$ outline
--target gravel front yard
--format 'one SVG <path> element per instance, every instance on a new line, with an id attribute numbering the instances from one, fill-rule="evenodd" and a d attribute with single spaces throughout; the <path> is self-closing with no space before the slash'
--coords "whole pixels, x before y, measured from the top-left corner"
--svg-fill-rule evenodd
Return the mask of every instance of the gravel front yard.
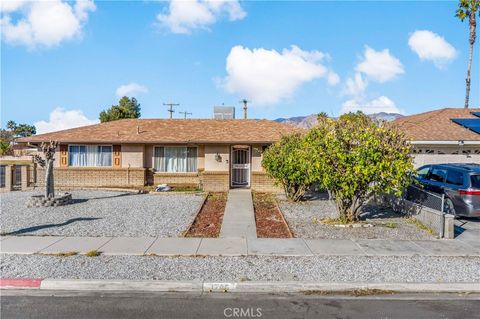
<path id="1" fill-rule="evenodd" d="M 304 238 L 353 239 L 390 239 L 413 240 L 421 240 L 436 239 L 433 235 L 407 222 L 407 219 L 388 211 L 377 210 L 375 207 L 366 207 L 365 212 L 370 224 L 374 224 L 374 227 L 360 228 L 341 228 L 330 225 L 321 224 L 319 221 L 325 218 L 338 218 L 335 202 L 324 199 L 314 199 L 312 200 L 295 203 L 284 200 L 279 200 L 279 205 L 295 237 Z"/>
<path id="2" fill-rule="evenodd" d="M 66 206 L 39 208 L 26 208 L 25 204 L 27 200 L 35 192 L 13 192 L 1 194 L 1 221 L 0 230 L 2 234 L 27 235 L 95 236 L 124 236 L 139 237 L 144 236 L 179 237 L 192 221 L 203 200 L 203 196 L 192 194 L 170 194 L 158 195 L 103 191 L 72 191 L 74 203 Z"/>
<path id="3" fill-rule="evenodd" d="M 38 278 L 105 279 L 184 280 L 241 281 L 245 280 L 266 281 L 298 281 L 385 282 L 480 282 L 480 273 L 478 269 L 480 257 L 423 257 L 419 256 L 407 257 L 312 256 L 308 257 L 275 257 L 259 256 L 237 257 L 166 257 L 144 256 L 110 256 L 88 257 L 82 256 L 60 257 L 33 255 L 1 255 L 0 272 L 2 278 Z"/>

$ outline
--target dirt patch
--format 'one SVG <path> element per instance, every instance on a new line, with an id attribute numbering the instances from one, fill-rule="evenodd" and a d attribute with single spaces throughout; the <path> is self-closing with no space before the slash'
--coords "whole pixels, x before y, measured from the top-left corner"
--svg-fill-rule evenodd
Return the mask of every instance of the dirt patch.
<path id="1" fill-rule="evenodd" d="M 276 202 L 274 195 L 263 193 L 253 193 L 253 199 L 257 232 L 257 236 L 260 238 L 292 238 L 293 236 Z"/>
<path id="2" fill-rule="evenodd" d="M 226 193 L 210 193 L 207 198 L 191 226 L 186 232 L 185 237 L 199 237 L 214 238 L 219 236 L 225 209 L 227 197 Z"/>

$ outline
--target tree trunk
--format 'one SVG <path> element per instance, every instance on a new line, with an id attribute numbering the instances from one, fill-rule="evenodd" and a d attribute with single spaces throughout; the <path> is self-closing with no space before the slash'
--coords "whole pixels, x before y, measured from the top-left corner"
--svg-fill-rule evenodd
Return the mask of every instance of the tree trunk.
<path id="1" fill-rule="evenodd" d="M 476 35 L 476 20 L 475 11 L 471 10 L 469 18 L 470 32 L 470 42 L 469 57 L 469 61 L 467 71 L 466 83 L 466 87 L 465 108 L 469 108 L 469 100 L 470 90 L 471 76 L 470 78 L 471 69 L 473 54 L 473 49 L 475 41 Z"/>
<path id="2" fill-rule="evenodd" d="M 45 198 L 49 199 L 55 197 L 54 188 L 54 184 L 53 165 L 53 160 L 49 160 L 47 161 L 46 170 L 46 174 L 45 181 L 46 185 L 45 186 Z"/>

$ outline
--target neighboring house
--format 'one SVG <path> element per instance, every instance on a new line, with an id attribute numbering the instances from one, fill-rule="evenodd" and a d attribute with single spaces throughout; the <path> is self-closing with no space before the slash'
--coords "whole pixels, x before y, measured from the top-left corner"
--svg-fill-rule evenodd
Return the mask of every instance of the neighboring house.
<path id="1" fill-rule="evenodd" d="M 398 126 L 401 130 L 405 132 L 410 139 L 413 146 L 413 152 L 415 159 L 415 166 L 418 167 L 426 164 L 445 163 L 480 163 L 480 109 L 450 108 L 446 108 L 404 117 L 394 121 L 393 124 Z"/>
<path id="2" fill-rule="evenodd" d="M 247 187 L 261 191 L 278 191 L 261 166 L 262 154 L 265 148 L 285 135 L 298 130 L 292 126 L 267 120 L 239 119 L 216 120 L 212 119 L 125 119 L 23 138 L 17 141 L 38 146 L 42 141 L 59 141 L 54 170 L 55 184 L 60 187 L 140 187 L 146 185 L 156 185 L 164 183 L 175 186 L 191 186 L 200 187 L 207 191 L 225 191 L 232 187 Z M 43 173 L 38 173 L 38 184 L 42 184 Z"/>

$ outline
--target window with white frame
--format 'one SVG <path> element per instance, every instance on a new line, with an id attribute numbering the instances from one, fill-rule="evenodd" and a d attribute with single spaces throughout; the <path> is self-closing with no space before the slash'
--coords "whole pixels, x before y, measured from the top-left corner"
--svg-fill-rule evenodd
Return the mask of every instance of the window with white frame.
<path id="1" fill-rule="evenodd" d="M 112 166 L 112 145 L 69 145 L 69 166 L 84 167 L 95 167 Z"/>
<path id="2" fill-rule="evenodd" d="M 161 172 L 197 172 L 197 147 L 166 147 L 154 147 L 154 155 L 153 162 L 155 170 Z"/>

